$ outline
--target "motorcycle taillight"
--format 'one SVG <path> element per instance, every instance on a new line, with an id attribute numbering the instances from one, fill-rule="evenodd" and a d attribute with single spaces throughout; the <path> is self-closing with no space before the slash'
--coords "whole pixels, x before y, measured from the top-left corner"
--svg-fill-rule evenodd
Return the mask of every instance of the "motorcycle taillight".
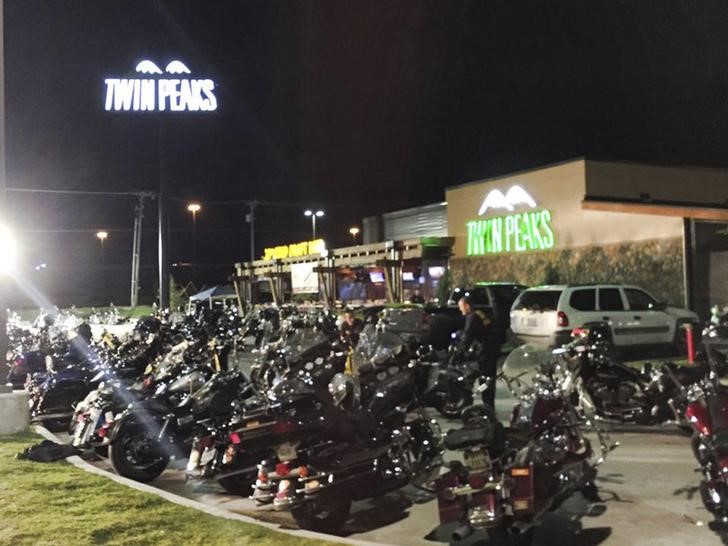
<path id="1" fill-rule="evenodd" d="M 232 432 L 234 433 L 231 433 L 229 438 L 231 443 L 237 445 L 241 444 L 241 439 L 238 433 L 236 432 Z"/>
<path id="2" fill-rule="evenodd" d="M 512 482 L 512 487 L 510 493 L 512 508 L 515 514 L 520 514 L 533 512 L 534 508 L 534 492 L 533 465 L 518 467 L 511 467 L 509 471 Z"/>
<path id="3" fill-rule="evenodd" d="M 289 467 L 287 463 L 278 463 L 275 467 L 275 471 L 278 476 L 284 476 L 288 475 L 290 471 Z"/>
<path id="4" fill-rule="evenodd" d="M 15 366 L 18 367 L 23 365 L 24 359 L 21 357 L 19 356 L 15 358 L 14 363 Z"/>

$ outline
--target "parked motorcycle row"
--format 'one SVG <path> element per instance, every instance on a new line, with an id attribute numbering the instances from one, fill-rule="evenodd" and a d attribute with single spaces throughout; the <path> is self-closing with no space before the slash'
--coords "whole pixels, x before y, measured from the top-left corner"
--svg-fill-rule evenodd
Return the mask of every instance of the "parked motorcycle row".
<path id="1" fill-rule="evenodd" d="M 461 350 L 455 337 L 449 351 L 439 352 L 395 334 L 384 320 L 371 317 L 354 346 L 340 338 L 336 314 L 328 308 L 257 307 L 242 315 L 233 307 L 177 316 L 162 312 L 139 320 L 126 341 L 107 334 L 94 342 L 83 324 L 76 325 L 77 336 L 68 339 L 69 317 L 43 318 L 29 331 L 10 321 L 9 382 L 29 390 L 31 418 L 53 430 L 68 430 L 74 446 L 107 457 L 118 474 L 142 482 L 153 481 L 174 459 L 186 461 L 187 479 L 216 482 L 230 493 L 252 498 L 257 505 L 289 511 L 301 529 L 338 533 L 349 515 L 353 501 L 373 498 L 408 485 L 436 494 L 441 523 L 454 523 L 453 541 L 481 530 L 506 543 L 529 544 L 538 519 L 579 490 L 588 499 L 597 499 L 595 480 L 598 467 L 614 446 L 605 430 L 612 424 L 658 425 L 670 422 L 693 432 L 692 447 L 703 474 L 701 489 L 704 504 L 720 519 L 728 519 L 728 396 L 720 386 L 723 361 L 721 343 L 728 339 L 728 318 L 716 315 L 704 332 L 704 363 L 688 369 L 666 362 L 636 370 L 618 361 L 607 332 L 596 325 L 574 330 L 571 343 L 552 351 L 525 345 L 510 352 L 497 379 L 519 400 L 506 427 L 496 418 L 493 409 L 472 403 L 489 380 L 479 375 L 477 347 Z M 443 435 L 431 410 L 462 422 Z M 446 462 L 446 450 L 458 456 Z"/>

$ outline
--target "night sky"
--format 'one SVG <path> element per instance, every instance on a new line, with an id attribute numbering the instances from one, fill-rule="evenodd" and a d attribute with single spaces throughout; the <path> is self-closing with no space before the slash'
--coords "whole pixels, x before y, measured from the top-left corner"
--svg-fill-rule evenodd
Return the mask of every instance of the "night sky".
<path id="1" fill-rule="evenodd" d="M 183 200 L 195 197 L 206 207 L 198 219 L 198 261 L 222 266 L 197 268 L 196 282 L 218 280 L 231 264 L 250 256 L 244 205 L 231 203 L 253 198 L 277 203 L 259 208 L 257 247 L 308 239 L 311 227 L 302 210 L 314 205 L 327 211 L 319 229 L 332 246 L 348 243 L 347 228 L 369 215 L 442 200 L 447 186 L 578 156 L 678 164 L 728 166 L 728 6 L 725 1 L 452 1 L 190 1 L 9 0 L 5 2 L 7 185 L 18 188 L 132 191 L 157 188 L 161 159 L 174 201 L 172 261 L 190 262 L 191 221 Z M 49 279 L 37 281 L 61 302 L 104 289 L 124 295 L 128 289 L 133 199 L 46 195 L 10 194 L 10 219 L 25 240 L 27 265 L 48 262 Z M 108 113 L 103 110 L 104 77 L 130 74 L 138 61 L 147 57 L 162 65 L 180 58 L 194 73 L 215 79 L 218 111 L 160 116 L 141 113 Z M 144 233 L 145 294 L 152 294 L 156 246 L 153 203 Z M 103 255 L 93 233 L 100 227 L 112 231 Z"/>

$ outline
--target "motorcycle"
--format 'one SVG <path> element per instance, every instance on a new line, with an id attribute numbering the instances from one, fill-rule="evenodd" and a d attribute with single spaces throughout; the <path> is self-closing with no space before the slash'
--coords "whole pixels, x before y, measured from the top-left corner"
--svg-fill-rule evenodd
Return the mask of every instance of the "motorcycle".
<path id="1" fill-rule="evenodd" d="M 466 350 L 459 349 L 457 336 L 453 334 L 450 348 L 444 361 L 441 356 L 430 347 L 420 347 L 417 351 L 419 362 L 417 384 L 422 400 L 428 407 L 432 407 L 446 418 L 455 419 L 460 417 L 463 410 L 471 406 L 474 400 L 473 396 L 474 390 L 480 391 L 484 389 L 486 379 L 481 373 L 478 358 L 482 348 L 476 341 Z"/>
<path id="2" fill-rule="evenodd" d="M 171 458 L 183 458 L 189 451 L 199 423 L 206 422 L 217 423 L 229 420 L 234 410 L 236 400 L 250 396 L 252 392 L 247 379 L 241 371 L 219 372 L 206 381 L 203 370 L 198 368 L 172 381 L 158 386 L 154 396 L 131 406 L 115 419 L 109 440 L 109 459 L 114 469 L 119 475 L 145 483 L 153 480 L 165 470 Z M 183 397 L 181 402 L 176 402 L 183 393 L 192 393 Z"/>
<path id="3" fill-rule="evenodd" d="M 615 360 L 613 344 L 609 340 L 608 329 L 596 324 L 573 330 L 571 342 L 553 351 L 574 373 L 574 403 L 586 420 L 594 418 L 606 422 L 624 424 L 655 425 L 675 421 L 683 430 L 689 427 L 683 417 L 686 403 L 684 388 L 700 380 L 706 374 L 703 367 L 679 367 L 670 362 L 663 362 L 656 366 L 646 362 L 640 371 Z"/>
<path id="4" fill-rule="evenodd" d="M 528 348 L 521 347 L 511 353 L 504 364 L 501 377 L 521 402 L 514 407 L 510 427 L 504 428 L 486 408 L 475 406 L 463 411 L 464 428 L 450 431 L 445 438 L 445 444 L 449 449 L 464 452 L 464 463 L 451 462 L 450 471 L 437 479 L 438 506 L 441 523 L 458 523 L 452 535 L 454 541 L 462 540 L 479 530 L 486 530 L 493 539 L 523 546 L 532 542 L 534 525 L 545 512 L 555 509 L 574 492 L 581 491 L 589 498 L 596 497 L 595 479 L 597 466 L 614 446 L 608 446 L 606 438 L 598 431 L 602 457 L 596 460 L 589 439 L 585 437 L 569 394 L 574 375 L 567 369 Z"/>
<path id="5" fill-rule="evenodd" d="M 692 451 L 700 467 L 702 474 L 700 485 L 701 500 L 708 511 L 716 517 L 722 524 L 728 523 L 728 390 L 720 384 L 720 376 L 724 362 L 724 356 L 728 334 L 728 326 L 715 326 L 703 339 L 705 355 L 710 371 L 700 383 L 691 386 L 687 391 L 688 404 L 685 413 L 686 420 L 691 424 L 693 431 L 691 442 Z"/>
<path id="6" fill-rule="evenodd" d="M 261 462 L 253 496 L 258 504 L 272 504 L 278 510 L 289 509 L 300 528 L 331 533 L 339 530 L 348 517 L 352 501 L 375 497 L 400 488 L 409 483 L 422 484 L 431 480 L 434 472 L 439 472 L 442 452 L 440 428 L 428 417 L 416 395 L 414 375 L 417 360 L 402 359 L 404 342 L 396 334 L 368 326 L 362 333 L 354 355 L 355 376 L 338 373 L 328 385 L 333 404 L 326 405 L 318 429 L 313 434 L 306 422 L 287 420 L 285 426 L 290 432 L 271 446 L 275 456 Z M 244 446 L 246 434 L 244 430 L 235 431 Z"/>

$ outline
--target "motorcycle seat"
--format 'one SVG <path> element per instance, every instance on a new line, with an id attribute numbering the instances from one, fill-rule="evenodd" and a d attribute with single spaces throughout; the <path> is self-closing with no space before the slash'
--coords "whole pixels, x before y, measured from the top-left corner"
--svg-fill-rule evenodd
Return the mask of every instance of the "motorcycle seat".
<path id="1" fill-rule="evenodd" d="M 496 422 L 493 424 L 490 423 L 475 427 L 468 427 L 448 431 L 443 442 L 448 450 L 458 450 L 473 447 L 489 447 L 494 445 L 500 443 L 504 435 L 502 424 Z"/>
<path id="2" fill-rule="evenodd" d="M 685 386 L 690 385 L 699 381 L 705 377 L 706 373 L 706 368 L 696 366 L 694 367 L 680 367 L 674 370 L 673 372 L 680 383 Z"/>
<path id="3" fill-rule="evenodd" d="M 313 465 L 321 470 L 336 470 L 365 463 L 383 455 L 388 451 L 389 445 L 382 446 L 372 449 L 367 449 L 361 450 L 362 446 L 354 444 L 340 444 L 337 448 L 335 453 L 327 453 L 328 456 L 324 456 L 324 460 L 315 461 Z"/>

